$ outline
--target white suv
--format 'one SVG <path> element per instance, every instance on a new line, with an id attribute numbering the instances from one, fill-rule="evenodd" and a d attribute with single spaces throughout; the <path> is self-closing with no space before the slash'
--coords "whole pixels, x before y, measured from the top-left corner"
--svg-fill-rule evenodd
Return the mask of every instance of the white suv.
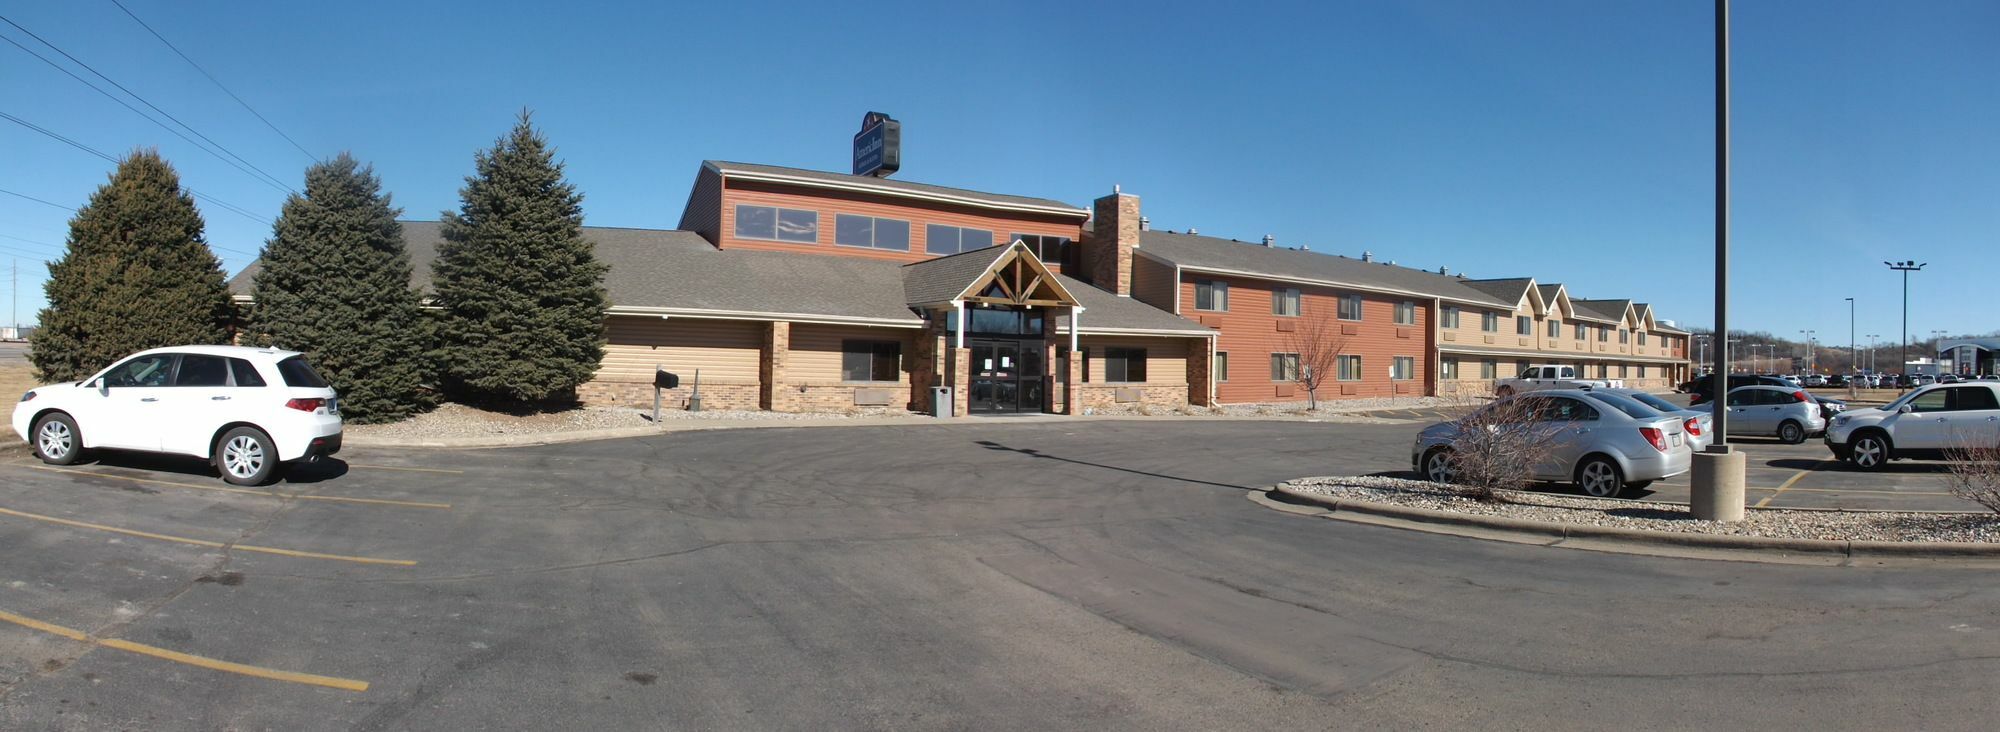
<path id="1" fill-rule="evenodd" d="M 229 483 L 257 486 L 275 479 L 280 463 L 316 459 L 339 451 L 343 431 L 335 392 L 298 352 L 233 346 L 188 346 L 141 351 L 80 382 L 35 387 L 23 395 L 11 418 L 14 431 L 33 445 L 36 455 L 48 464 L 67 465 L 81 460 L 84 450 L 103 448 L 189 455 L 208 459 Z"/>
<path id="2" fill-rule="evenodd" d="M 1877 470 L 1894 458 L 1947 458 L 1951 450 L 2000 445 L 2000 385 L 1982 383 L 1924 386 L 1883 407 L 1845 411 L 1835 416 L 1825 435 L 1825 442 L 1836 457 L 1864 470 Z"/>

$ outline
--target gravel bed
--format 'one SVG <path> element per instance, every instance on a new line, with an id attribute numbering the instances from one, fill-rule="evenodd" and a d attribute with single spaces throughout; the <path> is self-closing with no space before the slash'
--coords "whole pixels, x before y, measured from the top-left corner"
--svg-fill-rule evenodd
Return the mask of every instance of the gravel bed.
<path id="1" fill-rule="evenodd" d="M 418 439 L 556 433 L 647 426 L 652 425 L 651 411 L 621 407 L 584 407 L 551 413 L 520 415 L 484 410 L 460 404 L 447 403 L 430 412 L 395 423 L 367 425 L 350 424 L 344 427 L 345 434 L 366 437 Z M 758 411 L 709 410 L 700 412 L 680 410 L 662 410 L 661 424 L 697 421 L 787 421 L 921 416 L 906 410 L 879 409 L 844 413 L 785 413 Z"/>
<path id="2" fill-rule="evenodd" d="M 1913 513 L 1878 511 L 1805 511 L 1778 509 L 1750 509 L 1740 524 L 1695 520 L 1683 504 L 1556 495 L 1506 490 L 1499 501 L 1487 502 L 1460 496 L 1431 482 L 1378 476 L 1312 477 L 1289 482 L 1285 485 L 1306 492 L 1401 506 L 1507 518 L 1671 532 L 1800 539 L 1899 541 L 2000 542 L 2000 515 L 1989 513 Z"/>

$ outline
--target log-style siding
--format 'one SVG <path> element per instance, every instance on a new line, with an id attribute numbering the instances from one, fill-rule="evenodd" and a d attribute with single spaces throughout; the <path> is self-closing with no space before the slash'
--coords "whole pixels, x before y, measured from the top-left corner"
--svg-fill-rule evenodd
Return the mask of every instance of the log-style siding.
<path id="1" fill-rule="evenodd" d="M 652 381 L 656 364 L 680 375 L 687 384 L 699 368 L 704 383 L 758 384 L 759 380 L 760 346 L 765 322 L 629 316 L 613 316 L 607 319 L 608 343 L 598 376 L 599 381 Z"/>

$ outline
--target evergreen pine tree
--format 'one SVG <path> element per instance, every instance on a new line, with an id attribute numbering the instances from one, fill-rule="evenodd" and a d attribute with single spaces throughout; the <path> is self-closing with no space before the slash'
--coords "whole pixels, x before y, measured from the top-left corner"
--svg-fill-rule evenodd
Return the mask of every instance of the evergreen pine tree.
<path id="1" fill-rule="evenodd" d="M 536 406 L 574 398 L 575 388 L 593 378 L 603 355 L 606 297 L 602 282 L 606 269 L 582 234 L 582 195 L 563 178 L 562 168 L 524 110 L 511 132 L 474 158 L 476 170 L 461 190 L 461 211 L 443 213 L 440 248 L 433 275 L 436 302 L 442 309 L 436 356 L 446 387 L 453 396 L 474 401 Z"/>
<path id="2" fill-rule="evenodd" d="M 435 404 L 428 350 L 429 323 L 420 308 L 420 295 L 410 287 L 411 268 L 396 209 L 371 170 L 345 153 L 307 169 L 304 194 L 289 197 L 260 256 L 261 270 L 256 274 L 250 338 L 258 342 L 307 353 L 315 366 L 339 392 L 344 417 L 360 423 L 393 421 L 427 409 Z"/>
<path id="3" fill-rule="evenodd" d="M 77 380 L 131 353 L 161 346 L 227 343 L 230 337 L 231 305 L 219 259 L 206 247 L 204 225 L 190 194 L 180 187 L 177 174 L 154 150 L 130 153 L 71 221 L 64 256 L 49 265 L 45 309 L 41 310 L 29 357 L 41 378 L 48 381 Z"/>

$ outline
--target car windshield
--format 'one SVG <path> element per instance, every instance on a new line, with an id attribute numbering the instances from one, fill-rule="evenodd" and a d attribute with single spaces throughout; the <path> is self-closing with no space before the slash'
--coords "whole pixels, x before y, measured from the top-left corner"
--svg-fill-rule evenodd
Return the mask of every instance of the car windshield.
<path id="1" fill-rule="evenodd" d="M 1600 401 L 1635 419 L 1651 419 L 1663 416 L 1661 412 L 1645 404 L 1623 395 L 1600 392 L 1590 395 Z"/>
<path id="2" fill-rule="evenodd" d="M 278 368 L 287 386 L 305 388 L 326 388 L 328 384 L 310 365 L 302 356 L 294 356 L 283 360 L 278 363 Z"/>

